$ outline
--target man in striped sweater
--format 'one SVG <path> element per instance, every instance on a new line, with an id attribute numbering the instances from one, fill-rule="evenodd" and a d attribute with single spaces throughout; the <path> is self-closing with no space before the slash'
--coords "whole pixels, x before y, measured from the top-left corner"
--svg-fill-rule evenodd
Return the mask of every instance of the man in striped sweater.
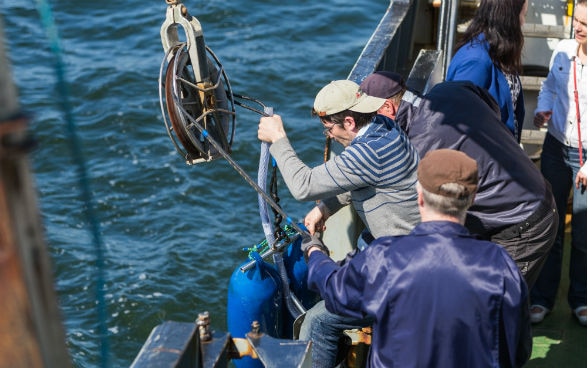
<path id="1" fill-rule="evenodd" d="M 377 114 L 377 110 L 385 103 L 385 99 L 368 96 L 360 90 L 359 85 L 349 80 L 338 80 L 330 83 L 319 91 L 314 102 L 313 116 L 318 116 L 323 126 L 323 133 L 343 145 L 345 149 L 333 159 L 313 168 L 309 167 L 298 158 L 286 135 L 281 116 L 261 117 L 258 132 L 258 139 L 271 143 L 270 152 L 274 158 L 285 182 L 295 199 L 305 201 L 321 200 L 306 216 L 304 222 L 311 234 L 324 230 L 324 223 L 329 216 L 348 204 L 352 204 L 369 233 L 364 239 L 408 234 L 420 220 L 415 186 L 418 155 L 405 134 L 393 120 Z M 308 311 L 300 333 L 300 338 L 313 340 L 313 367 L 332 367 L 336 365 L 337 345 L 345 329 L 369 325 L 370 320 L 356 320 L 332 314 L 326 310 L 322 301 Z"/>

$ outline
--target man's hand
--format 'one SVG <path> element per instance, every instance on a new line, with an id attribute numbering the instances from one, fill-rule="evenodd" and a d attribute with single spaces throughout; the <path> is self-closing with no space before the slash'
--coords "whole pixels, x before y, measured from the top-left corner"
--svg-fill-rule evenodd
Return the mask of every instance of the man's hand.
<path id="1" fill-rule="evenodd" d="M 301 248 L 304 254 L 305 259 L 308 263 L 308 258 L 310 254 L 314 251 L 320 251 L 326 254 L 326 255 L 330 255 L 330 251 L 317 236 L 310 236 L 312 237 L 307 237 L 302 241 Z"/>
<path id="2" fill-rule="evenodd" d="M 537 112 L 537 113 L 534 117 L 533 121 L 534 125 L 538 128 L 540 128 L 544 127 L 551 117 L 552 113 L 551 111 L 545 111 L 541 112 Z"/>
<path id="3" fill-rule="evenodd" d="M 583 170 L 579 170 L 575 179 L 575 185 L 577 189 L 586 188 L 587 184 L 587 177 Z"/>
<path id="4" fill-rule="evenodd" d="M 318 206 L 316 206 L 305 216 L 304 223 L 305 227 L 307 228 L 311 235 L 313 235 L 317 232 L 324 232 L 326 229 L 325 223 L 326 219 L 325 219 L 323 214 Z"/>
<path id="5" fill-rule="evenodd" d="M 282 120 L 280 116 L 276 114 L 268 117 L 261 117 L 260 122 L 258 128 L 258 139 L 265 142 L 272 143 L 286 136 Z"/>

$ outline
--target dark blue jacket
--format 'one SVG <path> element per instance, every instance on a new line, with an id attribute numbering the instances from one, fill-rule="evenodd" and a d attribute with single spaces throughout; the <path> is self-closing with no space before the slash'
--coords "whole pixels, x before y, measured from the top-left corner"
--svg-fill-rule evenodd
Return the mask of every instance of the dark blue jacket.
<path id="1" fill-rule="evenodd" d="M 375 319 L 369 361 L 369 367 L 455 367 L 481 368 L 494 367 L 520 367 L 529 359 L 532 343 L 528 310 L 526 285 L 516 265 L 504 249 L 493 243 L 476 239 L 460 224 L 445 221 L 420 223 L 409 235 L 378 238 L 341 268 L 323 252 L 313 252 L 309 259 L 309 287 L 320 292 L 330 312 L 353 317 L 371 316 Z"/>
<path id="2" fill-rule="evenodd" d="M 468 211 L 466 226 L 469 230 L 488 239 L 503 228 L 524 222 L 538 209 L 542 202 L 550 202 L 552 194 L 540 171 L 514 139 L 506 127 L 500 121 L 496 103 L 486 90 L 469 82 L 439 82 L 423 98 L 410 99 L 415 96 L 408 92 L 400 105 L 395 120 L 406 132 L 411 142 L 422 158 L 430 150 L 446 148 L 462 151 L 477 161 L 479 174 L 478 190 L 473 204 Z"/>

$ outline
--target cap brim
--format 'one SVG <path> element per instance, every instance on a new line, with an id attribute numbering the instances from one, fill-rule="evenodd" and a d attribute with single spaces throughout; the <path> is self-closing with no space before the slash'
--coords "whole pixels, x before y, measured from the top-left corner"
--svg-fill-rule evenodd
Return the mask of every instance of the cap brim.
<path id="1" fill-rule="evenodd" d="M 375 112 L 383 106 L 386 101 L 386 99 L 371 96 L 363 94 L 358 103 L 348 109 L 355 112 L 364 113 L 368 113 Z"/>

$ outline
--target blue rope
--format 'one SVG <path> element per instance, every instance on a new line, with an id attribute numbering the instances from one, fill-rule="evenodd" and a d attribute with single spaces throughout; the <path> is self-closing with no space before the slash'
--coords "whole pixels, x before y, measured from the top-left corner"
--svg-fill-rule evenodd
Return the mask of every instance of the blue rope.
<path id="1" fill-rule="evenodd" d="M 46 0 L 37 0 L 37 6 L 41 21 L 47 35 L 51 51 L 55 57 L 55 71 L 57 79 L 57 89 L 60 97 L 61 107 L 65 116 L 67 132 L 73 158 L 77 166 L 78 178 L 86 211 L 86 216 L 91 228 L 96 255 L 96 294 L 98 317 L 98 331 L 100 340 L 101 366 L 108 367 L 109 348 L 104 291 L 104 262 L 103 245 L 99 223 L 96 216 L 84 159 L 80 141 L 77 135 L 77 128 L 75 124 L 69 99 L 69 91 L 65 76 L 64 66 L 57 29 L 55 25 L 50 7 Z"/>

